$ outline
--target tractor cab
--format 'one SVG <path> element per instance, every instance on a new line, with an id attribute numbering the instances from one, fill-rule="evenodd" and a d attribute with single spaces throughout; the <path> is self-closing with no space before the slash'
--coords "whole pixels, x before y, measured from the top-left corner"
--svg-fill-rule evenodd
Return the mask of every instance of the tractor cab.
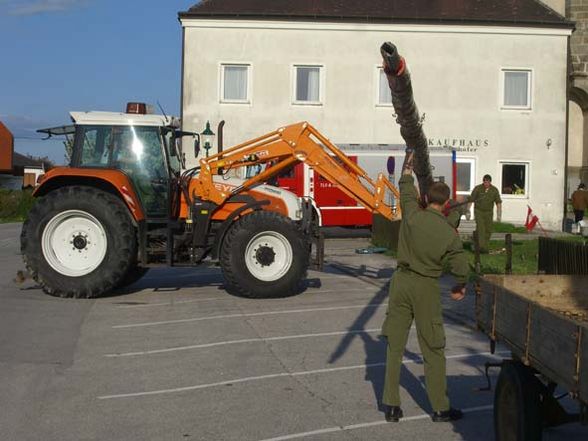
<path id="1" fill-rule="evenodd" d="M 145 105 L 141 103 L 128 103 L 126 113 L 102 112 L 71 112 L 72 125 L 38 130 L 50 136 L 64 135 L 68 138 L 65 143 L 70 161 L 69 166 L 76 169 L 120 170 L 128 177 L 141 203 L 146 219 L 167 219 L 170 214 L 170 200 L 177 191 L 177 183 L 184 165 L 184 158 L 179 141 L 182 136 L 194 136 L 196 150 L 199 144 L 199 135 L 195 133 L 180 132 L 178 119 L 163 115 L 147 114 Z"/>

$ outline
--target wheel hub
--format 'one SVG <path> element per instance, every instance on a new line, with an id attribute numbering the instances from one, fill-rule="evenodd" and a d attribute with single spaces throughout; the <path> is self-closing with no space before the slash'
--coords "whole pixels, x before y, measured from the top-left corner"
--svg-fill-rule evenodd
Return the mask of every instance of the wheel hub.
<path id="1" fill-rule="evenodd" d="M 43 256 L 52 269 L 63 275 L 70 277 L 79 277 L 87 275 L 100 266 L 106 255 L 108 244 L 105 228 L 99 220 L 91 214 L 85 211 L 72 209 L 57 214 L 47 222 L 42 234 L 41 241 Z"/>
<path id="2" fill-rule="evenodd" d="M 87 235 L 84 235 L 80 233 L 79 233 L 73 237 L 73 245 L 76 249 L 81 250 L 85 249 L 86 248 L 88 243 L 87 239 Z"/>
<path id="3" fill-rule="evenodd" d="M 256 259 L 262 267 L 269 266 L 274 263 L 276 254 L 272 248 L 266 244 L 261 246 L 256 250 L 255 257 Z"/>
<path id="4" fill-rule="evenodd" d="M 244 256 L 246 268 L 252 276 L 261 281 L 266 282 L 272 282 L 277 280 L 284 276 L 290 269 L 294 259 L 292 247 L 288 239 L 282 234 L 276 231 L 262 231 L 253 236 L 245 248 Z"/>

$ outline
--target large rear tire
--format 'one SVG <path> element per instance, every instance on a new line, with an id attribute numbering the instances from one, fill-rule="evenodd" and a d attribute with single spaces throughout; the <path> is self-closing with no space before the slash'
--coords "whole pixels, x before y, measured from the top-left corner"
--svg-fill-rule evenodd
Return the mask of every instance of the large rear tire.
<path id="1" fill-rule="evenodd" d="M 495 440 L 500 441 L 540 441 L 542 437 L 543 426 L 541 414 L 540 387 L 537 380 L 531 370 L 518 361 L 505 362 L 501 369 L 496 388 L 494 402 L 494 418 Z"/>
<path id="2" fill-rule="evenodd" d="M 127 209 L 120 199 L 108 193 L 91 187 L 71 186 L 56 190 L 41 198 L 33 207 L 23 226 L 21 237 L 21 249 L 26 267 L 31 275 L 42 287 L 46 293 L 54 296 L 80 298 L 94 298 L 108 293 L 123 282 L 137 256 L 137 241 L 134 227 L 128 214 Z"/>
<path id="3" fill-rule="evenodd" d="M 258 211 L 243 217 L 232 226 L 225 237 L 220 254 L 220 263 L 229 291 L 242 296 L 252 298 L 266 298 L 285 297 L 298 293 L 306 276 L 309 263 L 309 248 L 308 243 L 299 227 L 290 219 L 273 212 L 265 211 Z"/>

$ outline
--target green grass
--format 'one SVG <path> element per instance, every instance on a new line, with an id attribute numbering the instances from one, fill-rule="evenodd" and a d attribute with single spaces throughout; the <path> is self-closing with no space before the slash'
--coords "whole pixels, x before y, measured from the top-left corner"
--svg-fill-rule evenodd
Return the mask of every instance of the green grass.
<path id="1" fill-rule="evenodd" d="M 32 196 L 32 190 L 27 190 L 19 191 L 0 189 L 0 223 L 15 222 L 22 222 L 26 217 L 35 200 Z"/>
<path id="2" fill-rule="evenodd" d="M 493 225 L 493 229 L 492 231 L 496 233 L 526 233 L 527 231 L 525 227 L 523 226 L 516 226 L 510 223 L 494 222 Z"/>
<path id="3" fill-rule="evenodd" d="M 513 274 L 536 274 L 538 265 L 538 244 L 539 242 L 537 238 L 529 240 L 513 240 L 512 271 Z M 506 253 L 505 242 L 502 240 L 494 240 L 489 242 L 489 253 L 480 255 L 481 271 L 482 274 L 505 274 L 506 258 Z M 472 271 L 470 275 L 470 280 L 475 280 L 475 256 L 473 242 L 464 240 L 463 245 Z M 557 238 L 562 240 L 588 244 L 587 239 L 580 236 L 565 235 Z M 387 250 L 384 255 L 397 259 L 397 252 L 393 250 Z M 449 268 L 445 270 L 448 272 Z"/>
<path id="4" fill-rule="evenodd" d="M 531 240 L 513 241 L 512 254 L 512 274 L 537 274 L 538 252 L 538 239 Z M 489 241 L 489 254 L 480 254 L 481 274 L 504 274 L 507 257 L 505 245 L 505 241 Z M 466 241 L 464 247 L 471 267 L 475 268 L 475 256 L 473 242 Z"/>

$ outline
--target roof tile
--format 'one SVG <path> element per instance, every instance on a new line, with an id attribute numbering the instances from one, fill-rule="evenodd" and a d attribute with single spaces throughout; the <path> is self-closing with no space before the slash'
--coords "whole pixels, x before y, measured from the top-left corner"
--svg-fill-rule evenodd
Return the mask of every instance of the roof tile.
<path id="1" fill-rule="evenodd" d="M 280 19 L 314 21 L 349 21 L 397 23 L 429 23 L 433 22 L 454 23 L 527 25 L 536 25 L 566 27 L 573 27 L 573 24 L 538 0 L 204 0 L 179 15 L 183 18 Z"/>

